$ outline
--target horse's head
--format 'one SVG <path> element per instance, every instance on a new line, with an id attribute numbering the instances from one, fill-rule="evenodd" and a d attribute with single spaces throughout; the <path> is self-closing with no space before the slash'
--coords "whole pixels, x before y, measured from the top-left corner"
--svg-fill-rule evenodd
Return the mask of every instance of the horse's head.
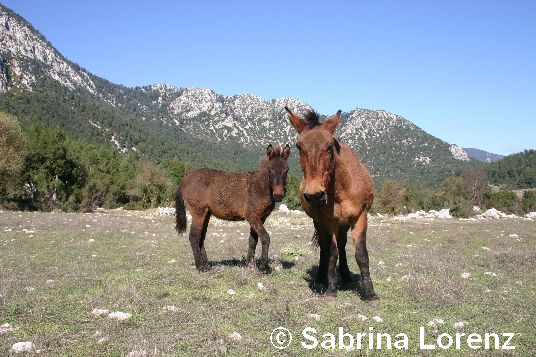
<path id="1" fill-rule="evenodd" d="M 276 144 L 275 148 L 270 144 L 267 148 L 267 160 L 265 161 L 265 167 L 268 172 L 269 182 L 273 199 L 278 202 L 282 200 L 285 194 L 286 181 L 288 170 L 288 165 L 287 160 L 290 155 L 290 148 L 288 144 L 281 150 L 280 146 Z"/>
<path id="2" fill-rule="evenodd" d="M 300 162 L 304 176 L 303 194 L 305 201 L 318 208 L 327 203 L 327 189 L 334 170 L 335 156 L 340 151 L 340 146 L 337 140 L 332 136 L 341 118 L 341 110 L 323 122 L 320 122 L 317 112 L 311 111 L 307 112 L 303 118 L 291 112 L 290 108 L 284 107 L 293 126 L 299 135 L 299 137 L 296 145 L 299 151 L 300 157 Z"/>

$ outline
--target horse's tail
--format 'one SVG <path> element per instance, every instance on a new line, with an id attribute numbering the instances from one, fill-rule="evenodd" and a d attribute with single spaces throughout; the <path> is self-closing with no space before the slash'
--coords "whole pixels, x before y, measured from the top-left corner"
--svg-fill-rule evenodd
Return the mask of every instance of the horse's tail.
<path id="1" fill-rule="evenodd" d="M 180 186 L 179 186 L 176 191 L 175 199 L 176 217 L 176 229 L 178 233 L 182 235 L 186 230 L 187 224 L 187 220 L 185 207 Z"/>

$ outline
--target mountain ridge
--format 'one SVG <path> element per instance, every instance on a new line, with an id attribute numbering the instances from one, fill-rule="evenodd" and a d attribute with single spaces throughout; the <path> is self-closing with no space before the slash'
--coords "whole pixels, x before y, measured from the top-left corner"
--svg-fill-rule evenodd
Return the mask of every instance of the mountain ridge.
<path id="1" fill-rule="evenodd" d="M 121 152 L 132 151 L 158 161 L 168 156 L 180 156 L 192 160 L 192 155 L 206 156 L 208 160 L 201 160 L 200 164 L 210 163 L 217 166 L 248 169 L 256 166 L 259 150 L 270 143 L 293 143 L 297 136 L 286 117 L 284 107 L 288 106 L 297 113 L 303 113 L 311 108 L 307 103 L 295 98 L 264 99 L 252 94 L 222 96 L 211 89 L 197 88 L 183 88 L 165 84 L 157 84 L 130 88 L 103 79 L 67 59 L 41 34 L 19 15 L 0 4 L 0 91 L 4 97 L 4 106 L 27 121 L 36 120 L 66 128 L 70 135 L 95 138 L 99 135 L 107 142 Z M 403 181 L 414 182 L 422 181 L 422 177 L 429 177 L 431 182 L 446 175 L 455 173 L 473 162 L 461 147 L 449 144 L 429 134 L 405 118 L 385 111 L 357 108 L 344 114 L 335 134 L 355 151 L 369 168 L 377 183 L 387 177 L 395 177 Z M 42 94 L 42 105 L 30 113 L 18 106 L 16 95 L 30 99 Z M 47 101 L 47 94 L 62 106 L 66 115 L 53 121 L 54 113 L 49 110 L 46 117 L 41 112 Z M 69 107 L 77 109 L 77 100 L 98 108 L 99 115 L 69 114 Z M 234 163 L 230 152 L 243 153 L 244 159 Z M 79 133 L 68 120 L 74 120 L 83 130 Z M 60 95 L 68 98 L 63 104 Z M 175 142 L 181 150 L 173 148 Z M 296 167 L 297 161 L 294 156 L 293 161 Z"/>

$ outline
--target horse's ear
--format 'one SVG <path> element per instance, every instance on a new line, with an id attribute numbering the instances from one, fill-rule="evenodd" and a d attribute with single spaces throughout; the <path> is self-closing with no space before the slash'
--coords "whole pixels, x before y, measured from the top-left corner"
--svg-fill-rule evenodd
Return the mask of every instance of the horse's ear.
<path id="1" fill-rule="evenodd" d="M 270 143 L 269 146 L 267 148 L 267 155 L 269 159 L 272 159 L 274 157 L 275 153 L 275 151 L 272 145 Z"/>
<path id="2" fill-rule="evenodd" d="M 292 124 L 298 134 L 299 134 L 305 129 L 306 125 L 306 124 L 303 119 L 299 116 L 293 113 L 292 112 L 289 108 L 285 106 L 285 109 Z"/>
<path id="3" fill-rule="evenodd" d="M 336 114 L 328 118 L 323 124 L 324 128 L 328 130 L 333 134 L 337 126 L 340 122 L 341 116 L 341 110 L 338 110 Z"/>
<path id="4" fill-rule="evenodd" d="M 282 155 L 281 155 L 284 159 L 288 159 L 288 158 L 290 155 L 290 146 L 287 144 L 282 151 Z"/>

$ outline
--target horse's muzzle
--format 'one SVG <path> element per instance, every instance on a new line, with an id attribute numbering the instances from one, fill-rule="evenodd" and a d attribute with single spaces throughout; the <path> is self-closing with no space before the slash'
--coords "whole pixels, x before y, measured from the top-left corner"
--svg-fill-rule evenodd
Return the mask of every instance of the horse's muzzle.
<path id="1" fill-rule="evenodd" d="M 283 200 L 284 196 L 285 195 L 273 195 L 273 200 L 276 202 L 281 202 Z"/>
<path id="2" fill-rule="evenodd" d="M 318 208 L 322 207 L 327 201 L 327 196 L 324 191 L 319 191 L 321 192 L 314 193 L 312 194 L 304 193 L 304 199 L 313 206 L 313 207 Z"/>

